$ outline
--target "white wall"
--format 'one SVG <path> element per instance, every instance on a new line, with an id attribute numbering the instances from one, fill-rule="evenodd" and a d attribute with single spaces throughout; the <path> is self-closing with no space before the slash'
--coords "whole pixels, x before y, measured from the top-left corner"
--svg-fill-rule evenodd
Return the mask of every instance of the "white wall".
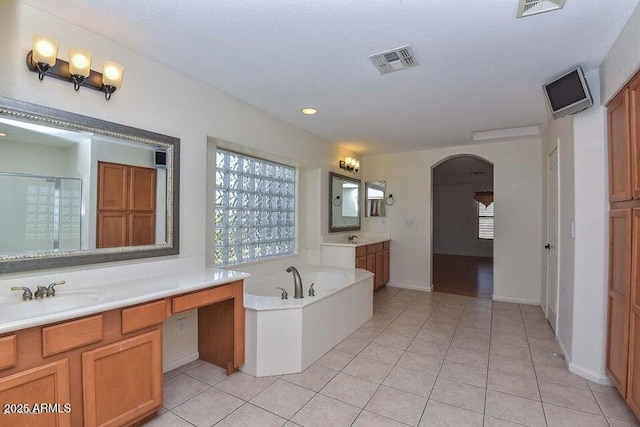
<path id="1" fill-rule="evenodd" d="M 576 115 L 574 119 L 575 201 L 575 275 L 573 339 L 570 370 L 600 383 L 607 382 L 605 367 L 608 272 L 608 163 L 606 128 L 606 109 L 600 105 L 599 88 L 600 77 L 597 69 L 585 75 L 594 95 L 595 105 L 590 109 Z"/>
<path id="2" fill-rule="evenodd" d="M 431 287 L 431 246 L 432 242 L 431 217 L 432 213 L 431 168 L 443 160 L 456 155 L 467 154 L 481 157 L 494 165 L 495 230 L 494 253 L 494 299 L 538 304 L 540 297 L 541 267 L 541 173 L 540 168 L 541 156 L 540 139 L 527 140 L 435 149 L 413 152 L 366 156 L 365 181 L 382 180 L 387 181 L 387 192 L 394 194 L 395 204 L 389 207 L 384 221 L 365 221 L 365 231 L 390 232 L 393 241 L 391 255 L 391 284 L 428 291 Z M 366 171 L 372 171 L 377 175 L 369 177 Z"/>
<path id="3" fill-rule="evenodd" d="M 575 248 L 572 230 L 574 219 L 574 144 L 573 128 L 574 116 L 568 116 L 561 119 L 551 121 L 543 137 L 542 168 L 542 213 L 543 219 L 542 238 L 544 243 L 548 243 L 548 170 L 549 156 L 556 148 L 558 152 L 558 192 L 559 196 L 557 217 L 558 223 L 558 285 L 557 320 L 556 333 L 562 347 L 566 349 L 567 357 L 571 357 L 573 317 L 574 282 L 574 260 Z M 547 251 L 540 247 L 543 259 L 541 305 L 547 313 L 547 303 L 555 296 L 547 295 Z"/>
<path id="4" fill-rule="evenodd" d="M 204 265 L 207 248 L 206 230 L 207 170 L 207 139 L 212 137 L 294 160 L 297 164 L 315 171 L 300 191 L 306 198 L 306 191 L 314 190 L 313 197 L 316 201 L 308 217 L 317 220 L 298 231 L 305 239 L 299 250 L 320 253 L 320 230 L 326 233 L 328 212 L 328 171 L 339 171 L 338 160 L 353 153 L 293 126 L 224 93 L 93 33 L 16 1 L 2 1 L 0 5 L 0 38 L 3 42 L 0 64 L 3 70 L 0 86 L 0 95 L 181 138 L 180 256 L 118 263 L 97 268 L 92 266 L 6 275 L 0 281 L 0 293 L 19 282 L 28 285 L 64 278 L 70 286 L 89 280 L 102 283 L 136 274 L 148 274 L 187 265 Z M 32 37 L 38 32 L 57 38 L 61 57 L 80 41 L 83 48 L 92 52 L 94 68 L 99 68 L 104 60 L 115 60 L 125 66 L 123 87 L 107 103 L 99 92 L 85 89 L 75 92 L 70 84 L 46 77 L 41 83 L 35 74 L 27 71 L 24 64 L 26 54 L 31 48 Z M 173 336 L 165 336 L 165 365 L 192 355 L 197 343 L 192 339 L 188 344 L 176 341 Z M 198 327 L 193 317 L 187 317 L 187 330 Z M 172 330 L 171 318 L 165 328 Z"/>
<path id="5" fill-rule="evenodd" d="M 621 88 L 625 82 L 631 78 L 640 67 L 640 3 L 631 16 L 620 35 L 613 45 L 600 67 L 600 98 L 602 105 L 606 105 Z M 591 86 L 593 92 L 594 88 Z"/>
<path id="6" fill-rule="evenodd" d="M 433 253 L 440 254 L 485 257 L 493 257 L 493 240 L 478 239 L 478 204 L 474 199 L 475 192 L 482 191 L 492 191 L 493 187 L 489 182 L 480 184 L 440 185 L 434 185 L 433 190 Z"/>

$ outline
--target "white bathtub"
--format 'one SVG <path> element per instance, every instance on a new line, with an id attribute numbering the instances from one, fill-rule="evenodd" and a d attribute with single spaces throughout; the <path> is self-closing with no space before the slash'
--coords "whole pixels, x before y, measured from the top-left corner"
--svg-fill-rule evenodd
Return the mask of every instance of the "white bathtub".
<path id="1" fill-rule="evenodd" d="M 373 313 L 373 273 L 359 269 L 317 266 L 298 268 L 303 282 L 304 299 L 294 299 L 293 276 L 285 271 L 262 276 L 253 276 L 245 282 L 244 304 L 245 308 L 245 363 L 240 370 L 255 376 L 277 375 L 301 372 L 372 317 Z M 281 300 L 281 292 L 275 287 L 285 287 L 290 297 L 286 300 Z M 313 282 L 316 296 L 308 297 L 308 289 Z"/>

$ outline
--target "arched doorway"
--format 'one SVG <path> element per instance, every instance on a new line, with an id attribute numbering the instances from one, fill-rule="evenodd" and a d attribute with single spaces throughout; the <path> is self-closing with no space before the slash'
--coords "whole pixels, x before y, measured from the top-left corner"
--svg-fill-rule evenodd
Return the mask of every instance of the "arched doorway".
<path id="1" fill-rule="evenodd" d="M 432 168 L 432 280 L 434 291 L 491 299 L 493 294 L 493 241 L 494 237 L 493 164 L 479 157 L 471 155 L 458 155 L 441 161 Z"/>

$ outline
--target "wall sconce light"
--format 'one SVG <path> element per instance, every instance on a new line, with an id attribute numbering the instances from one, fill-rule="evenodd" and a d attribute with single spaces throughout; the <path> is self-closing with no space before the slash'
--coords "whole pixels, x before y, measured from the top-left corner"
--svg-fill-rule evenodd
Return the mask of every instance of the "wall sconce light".
<path id="1" fill-rule="evenodd" d="M 42 81 L 46 75 L 70 82 L 74 85 L 74 90 L 78 91 L 80 87 L 84 87 L 103 92 L 106 100 L 110 99 L 112 94 L 121 87 L 124 69 L 122 65 L 109 61 L 104 61 L 103 74 L 91 69 L 91 56 L 89 52 L 78 49 L 71 49 L 69 55 L 69 62 L 57 58 L 58 44 L 56 40 L 47 36 L 35 35 L 33 39 L 33 50 L 28 53 L 26 59 L 28 69 L 33 72 L 38 73 L 39 80 Z"/>
<path id="2" fill-rule="evenodd" d="M 346 157 L 346 159 L 344 160 L 340 160 L 339 163 L 339 167 L 342 169 L 352 173 L 356 175 L 359 170 L 360 166 L 360 162 L 354 158 L 350 157 Z"/>

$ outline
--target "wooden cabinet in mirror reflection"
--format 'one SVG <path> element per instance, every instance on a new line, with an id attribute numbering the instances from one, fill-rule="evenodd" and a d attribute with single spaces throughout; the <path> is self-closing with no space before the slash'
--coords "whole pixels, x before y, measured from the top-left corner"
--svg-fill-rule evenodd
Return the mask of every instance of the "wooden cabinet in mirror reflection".
<path id="1" fill-rule="evenodd" d="M 156 181 L 156 169 L 103 162 L 99 162 L 98 187 L 98 209 L 97 248 L 149 245 L 155 243 Z"/>

